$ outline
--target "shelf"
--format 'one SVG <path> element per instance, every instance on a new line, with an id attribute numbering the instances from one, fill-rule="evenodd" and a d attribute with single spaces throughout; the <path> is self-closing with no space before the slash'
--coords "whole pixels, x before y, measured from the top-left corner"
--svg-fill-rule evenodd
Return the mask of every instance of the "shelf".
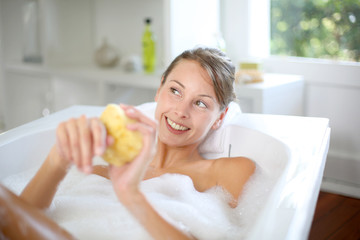
<path id="1" fill-rule="evenodd" d="M 139 88 L 150 89 L 154 90 L 158 88 L 160 84 L 162 73 L 160 70 L 152 74 L 148 74 L 141 72 L 136 72 L 132 73 L 123 71 L 119 68 L 109 69 L 103 69 L 95 67 L 88 66 L 74 67 L 76 66 L 66 67 L 55 67 L 47 68 L 37 64 L 21 63 L 14 63 L 6 65 L 5 71 L 13 73 L 23 74 L 30 75 L 44 75 L 49 77 L 49 79 L 54 78 L 62 78 L 75 80 L 80 81 L 84 81 L 97 82 L 105 84 L 121 85 Z"/>
<path id="2" fill-rule="evenodd" d="M 156 89 L 159 87 L 161 79 L 161 74 L 159 73 L 150 74 L 140 73 L 129 73 L 116 69 L 111 69 L 107 70 L 94 68 L 78 68 L 74 69 L 68 68 L 57 68 L 55 69 L 51 69 L 51 75 L 58 77 L 71 78 L 71 79 L 93 81 L 99 81 L 105 84 L 121 85 L 139 88 L 152 89 Z"/>
<path id="3" fill-rule="evenodd" d="M 6 72 L 15 73 L 25 74 L 34 75 L 43 74 L 47 74 L 49 73 L 47 69 L 42 65 L 41 64 L 23 63 L 9 63 L 5 65 L 4 69 Z"/>

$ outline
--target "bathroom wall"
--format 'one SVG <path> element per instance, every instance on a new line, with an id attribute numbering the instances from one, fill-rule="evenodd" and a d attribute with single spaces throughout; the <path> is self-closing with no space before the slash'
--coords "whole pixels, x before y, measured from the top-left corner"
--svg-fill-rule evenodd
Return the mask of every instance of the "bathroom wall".
<path id="1" fill-rule="evenodd" d="M 165 19 L 163 13 L 164 9 L 162 0 L 154 0 L 150 1 L 144 0 L 120 0 L 103 0 L 101 1 L 94 1 L 94 26 L 95 46 L 98 47 L 102 44 L 103 39 L 106 37 L 110 44 L 116 47 L 121 57 L 125 57 L 131 55 L 136 55 L 141 56 L 141 41 L 144 28 L 144 22 L 145 18 L 150 17 L 152 20 L 152 30 L 156 36 L 157 46 L 157 55 L 159 63 L 163 63 L 164 41 L 164 33 L 165 35 L 163 24 Z"/>

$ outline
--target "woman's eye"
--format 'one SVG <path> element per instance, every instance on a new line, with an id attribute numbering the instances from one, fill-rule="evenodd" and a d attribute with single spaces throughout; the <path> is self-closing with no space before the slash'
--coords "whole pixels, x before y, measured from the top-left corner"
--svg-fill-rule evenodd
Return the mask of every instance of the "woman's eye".
<path id="1" fill-rule="evenodd" d="M 176 95 L 180 96 L 180 92 L 176 89 L 174 88 L 170 88 L 171 92 Z"/>
<path id="2" fill-rule="evenodd" d="M 201 108 L 207 108 L 206 104 L 199 100 L 198 101 L 197 100 L 195 104 L 197 104 L 195 105 Z"/>

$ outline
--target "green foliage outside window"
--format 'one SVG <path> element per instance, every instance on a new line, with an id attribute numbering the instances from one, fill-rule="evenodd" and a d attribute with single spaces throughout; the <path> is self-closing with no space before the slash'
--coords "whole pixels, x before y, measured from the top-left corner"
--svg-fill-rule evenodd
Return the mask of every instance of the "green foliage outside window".
<path id="1" fill-rule="evenodd" d="M 271 0 L 271 54 L 315 58 L 322 58 L 351 61 L 360 61 L 360 0 Z"/>

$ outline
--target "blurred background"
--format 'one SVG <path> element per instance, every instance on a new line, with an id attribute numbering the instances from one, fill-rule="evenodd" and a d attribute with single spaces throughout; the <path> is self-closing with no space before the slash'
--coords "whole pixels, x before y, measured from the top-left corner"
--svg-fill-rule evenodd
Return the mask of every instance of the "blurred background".
<path id="1" fill-rule="evenodd" d="M 162 72 L 172 59 L 184 50 L 199 45 L 217 47 L 226 52 L 237 67 L 237 78 L 236 89 L 241 107 L 244 112 L 267 114 L 277 114 L 329 118 L 332 130 L 330 148 L 322 187 L 348 195 L 360 197 L 360 2 L 356 0 L 339 1 L 333 0 L 296 1 L 282 0 L 70 0 L 0 0 L 0 132 L 7 130 L 73 105 L 104 105 L 110 102 L 122 102 L 136 105 L 145 102 L 152 101 L 160 81 Z M 150 29 L 155 46 L 155 71 L 145 72 L 142 61 L 147 18 L 151 18 Z"/>

